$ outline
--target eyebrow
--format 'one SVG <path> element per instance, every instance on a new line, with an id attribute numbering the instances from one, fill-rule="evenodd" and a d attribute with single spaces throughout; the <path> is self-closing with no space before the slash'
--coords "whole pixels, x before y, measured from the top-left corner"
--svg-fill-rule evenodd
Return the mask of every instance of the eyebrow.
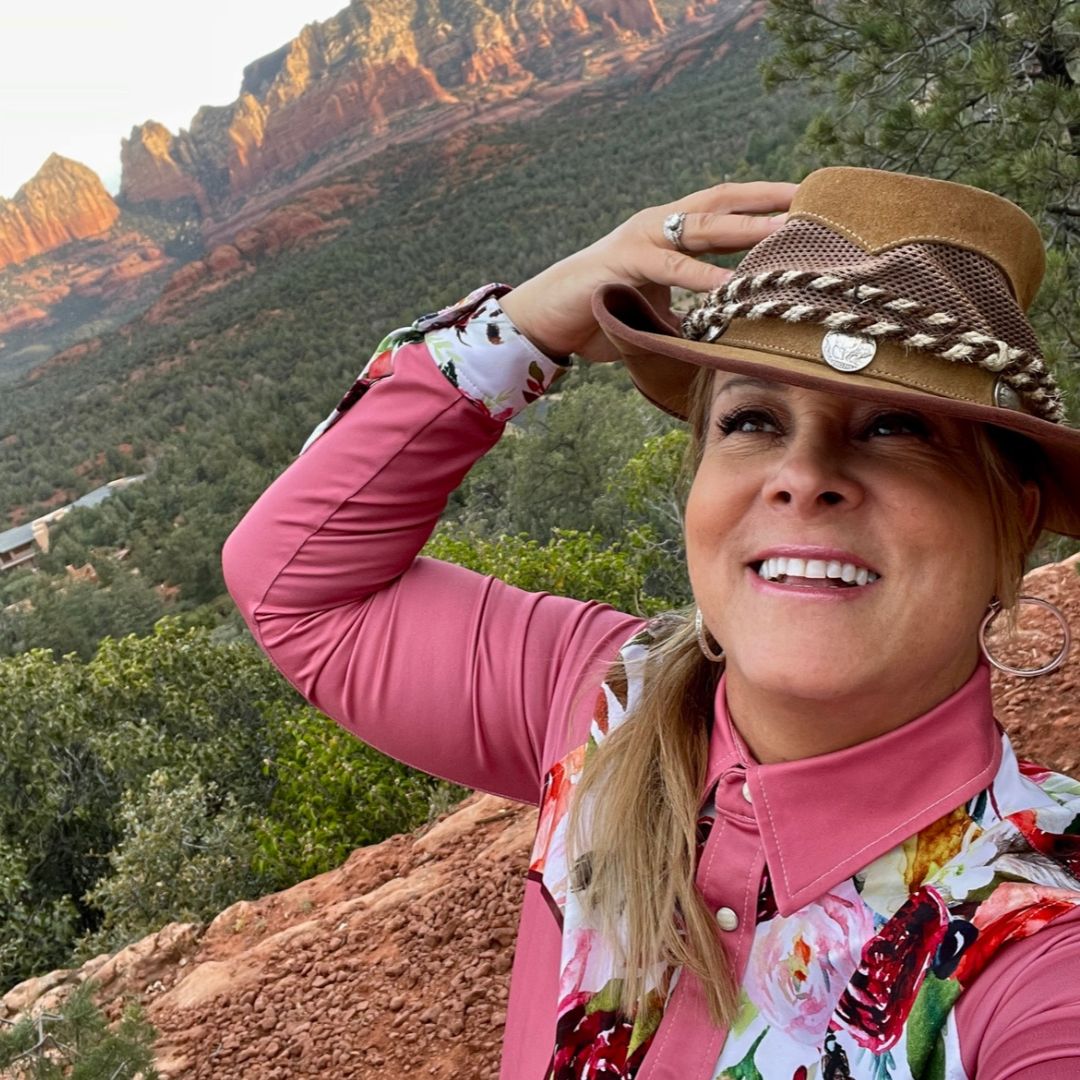
<path id="1" fill-rule="evenodd" d="M 789 387 L 785 384 L 780 382 L 748 376 L 734 376 L 720 385 L 714 394 L 714 398 L 727 391 L 740 388 L 747 387 L 754 389 L 774 391 L 784 394 L 788 393 Z"/>

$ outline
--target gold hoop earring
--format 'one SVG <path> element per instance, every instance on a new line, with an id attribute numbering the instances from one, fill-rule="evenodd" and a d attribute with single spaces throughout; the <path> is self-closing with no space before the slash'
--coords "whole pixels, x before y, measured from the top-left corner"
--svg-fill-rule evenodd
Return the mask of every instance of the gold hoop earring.
<path id="1" fill-rule="evenodd" d="M 698 646 L 702 654 L 709 660 L 715 663 L 721 662 L 725 659 L 724 649 L 717 644 L 717 651 L 713 651 L 709 643 L 700 608 L 696 608 L 695 618 L 695 629 Z"/>
<path id="2" fill-rule="evenodd" d="M 995 668 L 1014 677 L 1031 678 L 1048 674 L 1060 668 L 1068 656 L 1071 646 L 1071 630 L 1063 613 L 1053 604 L 1043 599 L 1030 596 L 1019 596 L 1016 603 L 1034 605 L 1049 611 L 1058 621 L 1062 629 L 1063 641 L 1060 651 L 1049 663 L 1037 668 L 1017 668 L 999 661 L 992 656 L 987 645 L 986 636 L 991 626 L 1002 610 L 1001 601 L 993 600 L 980 625 L 978 637 L 980 650 L 987 661 Z"/>

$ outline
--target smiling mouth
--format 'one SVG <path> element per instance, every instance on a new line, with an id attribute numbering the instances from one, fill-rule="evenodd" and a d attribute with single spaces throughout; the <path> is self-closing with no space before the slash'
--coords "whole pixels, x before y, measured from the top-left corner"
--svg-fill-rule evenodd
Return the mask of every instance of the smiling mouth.
<path id="1" fill-rule="evenodd" d="M 750 567 L 764 580 L 775 583 L 834 588 L 859 588 L 879 580 L 879 575 L 865 567 L 836 560 L 810 559 L 777 556 L 751 563 Z"/>

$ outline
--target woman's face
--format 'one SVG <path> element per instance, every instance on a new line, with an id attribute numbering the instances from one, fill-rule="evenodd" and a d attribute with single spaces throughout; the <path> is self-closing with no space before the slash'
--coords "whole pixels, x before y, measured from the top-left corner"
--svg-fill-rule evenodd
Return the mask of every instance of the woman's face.
<path id="1" fill-rule="evenodd" d="M 729 693 L 741 687 L 744 699 L 801 701 L 889 708 L 918 707 L 906 720 L 953 693 L 969 677 L 977 658 L 977 626 L 994 592 L 996 564 L 993 523 L 988 497 L 961 462 L 971 451 L 965 423 L 726 373 L 717 373 L 704 453 L 688 499 L 685 522 L 690 580 L 707 626 L 726 652 Z"/>

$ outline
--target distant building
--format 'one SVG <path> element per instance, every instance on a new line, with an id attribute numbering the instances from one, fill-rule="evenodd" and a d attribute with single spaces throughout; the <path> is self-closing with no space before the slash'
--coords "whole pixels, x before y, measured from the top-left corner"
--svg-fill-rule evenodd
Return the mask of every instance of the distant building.
<path id="1" fill-rule="evenodd" d="M 0 533 L 0 571 L 7 570 L 31 561 L 41 546 L 35 542 L 33 523 L 27 523 Z M 47 548 L 47 528 L 45 532 Z"/>
<path id="2" fill-rule="evenodd" d="M 31 563 L 39 552 L 49 552 L 49 528 L 74 508 L 96 506 L 117 492 L 145 479 L 145 474 L 117 479 L 87 493 L 71 503 L 56 509 L 32 521 L 0 533 L 0 572 Z"/>

